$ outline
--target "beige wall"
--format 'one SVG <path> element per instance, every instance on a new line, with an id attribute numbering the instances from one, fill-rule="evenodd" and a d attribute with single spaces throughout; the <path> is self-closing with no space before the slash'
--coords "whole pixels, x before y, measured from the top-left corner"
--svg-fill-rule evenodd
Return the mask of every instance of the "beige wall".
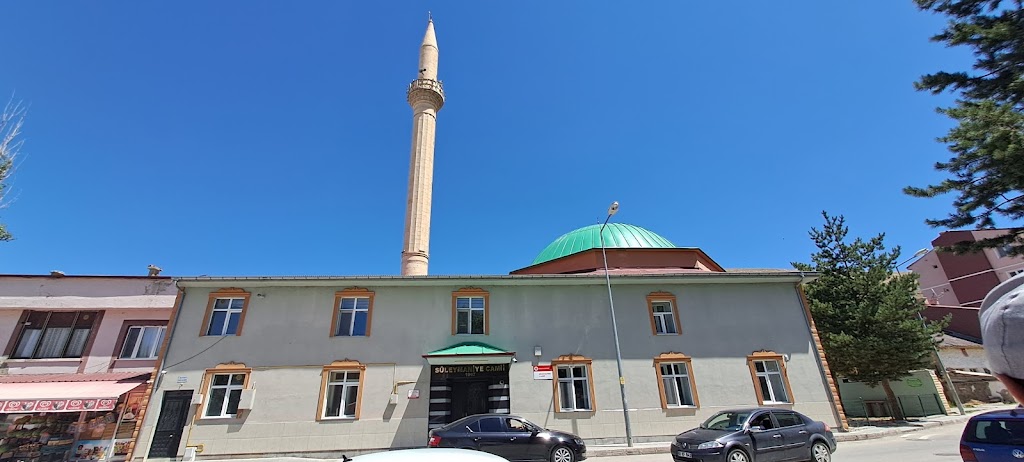
<path id="1" fill-rule="evenodd" d="M 430 373 L 422 354 L 463 341 L 480 341 L 517 353 L 518 362 L 510 367 L 511 411 L 550 428 L 573 431 L 592 442 L 620 438 L 624 433 L 606 290 L 603 284 L 560 286 L 477 286 L 490 292 L 490 336 L 451 336 L 451 293 L 461 285 L 434 287 L 365 287 L 375 291 L 371 338 L 329 337 L 335 291 L 348 287 L 343 283 L 337 287 L 253 287 L 241 337 L 199 337 L 210 289 L 188 288 L 166 360 L 165 374 L 152 398 L 136 457 L 145 456 L 164 390 L 198 389 L 205 370 L 223 362 L 237 362 L 253 368 L 251 383 L 258 403 L 241 422 L 197 421 L 180 446 L 204 444 L 203 457 L 248 453 L 300 453 L 346 449 L 423 446 L 426 440 Z M 719 409 L 758 404 L 745 356 L 763 348 L 792 356 L 786 365 L 796 409 L 832 425 L 836 424 L 802 307 L 793 283 L 781 284 L 720 284 L 622 285 L 614 289 L 633 432 L 640 439 L 663 439 L 693 426 Z M 592 414 L 553 413 L 552 381 L 533 379 L 534 346 L 541 346 L 543 365 L 562 354 L 577 354 L 592 358 L 597 411 Z M 322 366 L 344 358 L 367 364 L 359 422 L 315 422 Z M 660 353 L 675 351 L 692 357 L 700 410 L 661 410 L 653 358 Z M 653 336 L 645 296 L 653 291 L 668 291 L 677 295 L 683 334 L 678 336 Z M 416 384 L 398 386 L 398 404 L 388 404 L 393 383 L 413 380 Z M 422 392 L 419 400 L 408 400 L 405 393 L 414 388 Z"/>

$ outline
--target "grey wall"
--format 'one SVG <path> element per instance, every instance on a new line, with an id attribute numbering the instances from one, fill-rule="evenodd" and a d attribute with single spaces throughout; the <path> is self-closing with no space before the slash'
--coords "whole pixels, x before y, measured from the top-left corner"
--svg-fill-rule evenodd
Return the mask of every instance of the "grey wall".
<path id="1" fill-rule="evenodd" d="M 251 382 L 259 404 L 239 423 L 196 421 L 185 445 L 205 444 L 201 458 L 227 454 L 325 452 L 341 449 L 420 446 L 425 445 L 430 373 L 422 354 L 463 341 L 481 341 L 517 353 L 519 361 L 510 367 L 511 411 L 551 428 L 573 431 L 592 442 L 621 440 L 624 430 L 606 288 L 602 285 L 572 286 L 479 286 L 490 292 L 490 334 L 485 336 L 451 336 L 451 292 L 462 287 L 365 287 L 375 291 L 371 338 L 329 337 L 335 291 L 346 287 L 254 287 L 241 337 L 199 337 L 210 289 L 188 288 L 165 363 L 167 372 L 150 402 L 136 457 L 145 455 L 164 390 L 198 389 L 205 369 L 231 360 L 254 368 Z M 745 356 L 763 348 L 792 356 L 787 366 L 795 410 L 836 425 L 801 304 L 793 284 L 736 284 L 621 285 L 614 290 L 633 432 L 640 439 L 663 439 L 695 425 L 721 408 L 758 404 Z M 553 413 L 552 381 L 533 380 L 534 345 L 542 346 L 542 365 L 563 354 L 579 354 L 593 359 L 597 413 Z M 346 357 L 368 365 L 359 422 L 315 422 L 322 366 Z M 653 357 L 671 350 L 691 356 L 701 409 L 661 410 Z M 645 296 L 654 291 L 673 292 L 677 298 L 683 335 L 653 336 Z M 417 383 L 398 387 L 399 403 L 388 405 L 390 391 L 397 380 Z M 406 399 L 407 391 L 419 388 L 421 399 Z"/>

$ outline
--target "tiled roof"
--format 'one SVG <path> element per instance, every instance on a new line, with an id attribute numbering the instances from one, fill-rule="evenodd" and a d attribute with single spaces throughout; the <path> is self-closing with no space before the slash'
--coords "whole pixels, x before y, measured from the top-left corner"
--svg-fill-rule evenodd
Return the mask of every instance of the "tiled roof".
<path id="1" fill-rule="evenodd" d="M 141 377 L 145 378 L 149 376 L 150 372 L 115 372 L 113 373 L 94 373 L 72 374 L 20 374 L 0 375 L 0 383 L 35 383 L 58 382 L 82 382 L 105 381 L 118 381 Z"/>

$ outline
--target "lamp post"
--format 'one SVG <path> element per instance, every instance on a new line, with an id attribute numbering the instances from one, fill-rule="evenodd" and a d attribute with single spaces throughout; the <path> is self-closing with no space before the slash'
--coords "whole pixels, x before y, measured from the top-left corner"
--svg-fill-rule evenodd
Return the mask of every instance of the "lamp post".
<path id="1" fill-rule="evenodd" d="M 909 258 L 901 263 L 897 265 L 896 270 L 898 274 L 900 269 L 904 265 L 912 260 L 925 254 L 929 252 L 929 249 L 923 248 L 916 252 Z"/>
<path id="2" fill-rule="evenodd" d="M 632 447 L 633 441 L 630 423 L 627 400 L 625 390 L 625 378 L 623 374 L 621 353 L 611 285 L 607 260 L 606 250 L 603 232 L 611 217 L 618 211 L 619 203 L 616 201 L 609 207 L 607 216 L 599 231 L 599 235 L 604 265 L 604 270 L 608 295 L 615 347 L 617 368 L 618 372 L 621 398 L 623 409 L 627 446 Z"/>

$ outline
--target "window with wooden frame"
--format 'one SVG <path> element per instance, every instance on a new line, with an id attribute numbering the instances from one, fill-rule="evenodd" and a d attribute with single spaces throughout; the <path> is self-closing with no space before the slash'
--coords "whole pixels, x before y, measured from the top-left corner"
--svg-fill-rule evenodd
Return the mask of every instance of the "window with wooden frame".
<path id="1" fill-rule="evenodd" d="M 653 335 L 680 335 L 681 329 L 676 298 L 672 293 L 664 292 L 653 292 L 647 296 L 647 300 Z"/>
<path id="2" fill-rule="evenodd" d="M 657 375 L 662 408 L 667 409 L 676 408 L 699 407 L 699 400 L 693 374 L 691 358 L 681 353 L 663 353 L 654 359 L 654 365 Z"/>
<path id="3" fill-rule="evenodd" d="M 249 381 L 251 374 L 251 369 L 242 364 L 223 364 L 205 371 L 202 389 L 206 392 L 203 402 L 202 419 L 227 418 L 237 418 L 239 404 L 243 390 L 249 388 Z"/>
<path id="4" fill-rule="evenodd" d="M 98 326 L 99 312 L 91 311 L 25 311 L 19 330 L 16 334 L 18 339 L 10 353 L 10 359 L 33 359 L 82 358 L 93 329 Z"/>
<path id="5" fill-rule="evenodd" d="M 489 331 L 489 293 L 485 290 L 474 288 L 463 288 L 452 293 L 452 335 L 487 335 Z"/>
<path id="6" fill-rule="evenodd" d="M 592 359 L 578 355 L 563 355 L 552 361 L 551 363 L 555 371 L 554 390 L 556 412 L 593 412 L 595 408 L 594 384 L 592 370 Z"/>
<path id="7" fill-rule="evenodd" d="M 370 334 L 374 296 L 374 292 L 361 288 L 350 288 L 336 292 L 335 297 L 331 336 L 363 336 L 368 337 Z"/>
<path id="8" fill-rule="evenodd" d="M 784 404 L 793 403 L 793 399 L 783 356 L 772 351 L 763 350 L 751 354 L 748 358 L 748 365 L 754 385 L 759 405 L 772 404 Z"/>
<path id="9" fill-rule="evenodd" d="M 244 320 L 250 297 L 250 293 L 239 288 L 227 288 L 210 293 L 207 308 L 202 327 L 201 336 L 218 336 L 241 335 Z"/>
<path id="10" fill-rule="evenodd" d="M 359 419 L 361 407 L 361 397 L 365 375 L 365 365 L 358 362 L 347 359 L 335 362 L 323 368 L 320 395 L 318 406 L 317 420 Z"/>

